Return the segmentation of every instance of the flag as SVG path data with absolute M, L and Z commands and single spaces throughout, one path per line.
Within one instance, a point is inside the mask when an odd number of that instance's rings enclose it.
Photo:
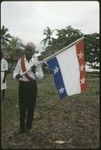
M 78 94 L 84 91 L 86 91 L 87 84 L 86 81 L 86 72 L 85 68 L 84 51 L 84 45 L 83 40 L 80 40 L 80 41 L 76 43 L 72 46 L 68 48 L 63 51 L 62 51 L 55 56 L 46 61 L 46 64 L 47 62 L 49 68 L 52 72 L 53 76 L 57 91 L 61 99 L 67 96 L 72 96 L 70 95 Z

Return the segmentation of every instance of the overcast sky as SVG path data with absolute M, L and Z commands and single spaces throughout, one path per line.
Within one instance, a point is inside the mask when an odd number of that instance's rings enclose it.
M 21 1 L 23 2 L 17 1 L 12 2 L 8 1 L 10 2 L 2 2 L 1 5 L 1 26 L 3 25 L 9 29 L 9 33 L 13 36 L 19 37 L 25 45 L 28 42 L 33 42 L 38 46 L 40 42 L 43 38 L 45 38 L 43 35 L 43 30 L 49 27 L 52 29 L 61 29 L 65 28 L 69 25 L 70 25 L 74 28 L 79 29 L 82 33 L 87 34 L 95 33 L 95 32 L 99 33 L 99 3 L 96 1 L 70 1 L 42 1 L 29 1 L 31 2 L 25 1 Z

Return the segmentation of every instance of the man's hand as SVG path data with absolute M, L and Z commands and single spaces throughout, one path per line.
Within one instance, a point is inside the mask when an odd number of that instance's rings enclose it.
M 32 72 L 35 73 L 36 71 L 36 66 L 35 65 L 31 67 Z
M 19 80 L 19 79 L 23 77 L 19 74 L 15 76 L 17 77 L 16 78 Z

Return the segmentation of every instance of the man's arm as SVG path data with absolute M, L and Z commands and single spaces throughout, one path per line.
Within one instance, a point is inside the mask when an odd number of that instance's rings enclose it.
M 7 72 L 8 74 L 8 70 L 5 70 L 4 73 L 3 83 L 5 83 Z
M 8 63 L 5 59 L 4 64 L 4 74 L 3 83 L 5 83 L 6 78 L 8 71 Z
M 14 79 L 18 79 L 18 80 L 23 77 L 20 75 L 19 66 L 19 61 L 18 61 L 13 72 L 13 77 Z

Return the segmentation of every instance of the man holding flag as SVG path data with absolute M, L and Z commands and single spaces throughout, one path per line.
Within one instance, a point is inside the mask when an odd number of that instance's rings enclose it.
M 37 94 L 37 85 L 36 80 L 41 79 L 42 79 L 44 75 L 42 70 L 41 68 L 41 64 L 37 66 L 36 65 L 40 62 L 34 57 L 32 57 L 35 52 L 35 45 L 32 43 L 28 43 L 25 47 L 25 55 L 21 57 L 17 63 L 17 64 L 13 73 L 13 77 L 14 79 L 16 78 L 19 82 L 19 101 L 20 119 L 20 128 L 17 134 L 20 134 L 25 132 L 26 130 L 26 133 L 30 133 L 30 129 L 32 128 L 32 124 L 33 120 L 35 106 L 36 102 Z M 26 71 L 29 69 L 30 67 L 30 71 Z M 22 73 L 27 72 L 24 74 Z
M 76 94 L 78 94 L 84 91 L 86 91 L 87 88 L 86 77 L 85 63 L 84 56 L 84 47 L 83 38 L 81 38 L 67 46 L 54 54 L 46 58 L 39 63 L 46 63 L 51 71 L 52 71 L 53 76 L 54 80 L 57 90 L 57 91 L 59 95 L 61 100 L 62 99 L 66 97 L 66 96 L 70 96 Z M 26 72 L 25 70 L 24 75 Z M 30 69 L 29 70 L 30 72 Z
M 61 50 L 50 56 L 41 61 L 40 63 L 35 60 L 33 61 L 31 57 L 33 53 L 34 55 L 35 47 L 30 43 L 27 44 L 25 50 L 26 58 L 22 57 L 18 62 L 15 68 L 13 76 L 19 80 L 19 94 L 20 114 L 20 131 L 23 132 L 25 131 L 25 127 L 28 132 L 31 129 L 34 111 L 36 99 L 37 92 L 36 79 L 41 79 L 43 78 L 43 74 L 42 70 L 40 66 L 44 62 L 48 64 L 48 66 L 52 72 L 57 91 L 61 99 L 65 98 L 66 96 L 70 96 L 76 94 L 78 94 L 84 91 L 86 91 L 87 88 L 86 77 L 85 63 L 84 56 L 84 47 L 83 38 L 81 38 L 76 41 Z M 27 110 L 27 115 L 26 113 Z

